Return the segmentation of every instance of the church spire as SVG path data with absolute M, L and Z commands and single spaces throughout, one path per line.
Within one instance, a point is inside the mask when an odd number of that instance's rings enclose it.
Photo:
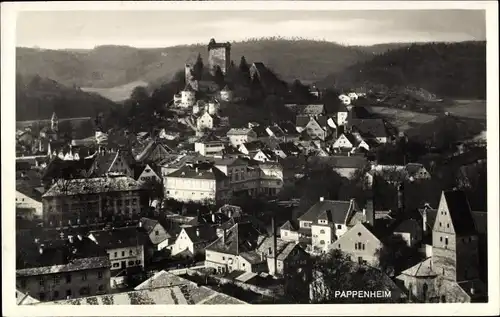
M 56 131 L 58 130 L 58 118 L 55 112 L 53 112 L 53 114 L 51 118 L 51 130 Z

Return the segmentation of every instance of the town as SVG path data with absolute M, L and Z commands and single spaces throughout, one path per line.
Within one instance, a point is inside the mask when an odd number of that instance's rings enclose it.
M 112 305 L 117 304 L 258 304 L 487 302 L 486 163 L 486 141 L 461 128 L 469 123 L 439 108 L 440 99 L 433 96 L 415 106 L 406 99 L 399 103 L 394 92 L 359 87 L 338 91 L 296 81 L 288 84 L 261 61 L 249 61 L 238 55 L 239 65 L 232 60 L 231 44 L 209 40 L 207 62 L 199 55 L 195 63 L 178 67 L 185 69 L 151 94 L 140 87 L 135 89 L 121 113 L 96 114 L 95 118 L 59 118 L 55 112 L 50 119 L 18 123 L 16 137 L 16 298 L 19 305 L 68 304 Z M 394 117 L 373 111 L 371 106 L 381 106 L 389 100 L 401 108 L 436 114 L 436 121 L 416 128 L 396 126 Z M 344 294 L 380 294 L 385 296 L 348 296 Z

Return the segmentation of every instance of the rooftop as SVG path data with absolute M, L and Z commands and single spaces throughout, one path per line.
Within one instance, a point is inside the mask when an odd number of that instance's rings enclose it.
M 128 292 L 103 295 L 74 299 L 39 303 L 42 305 L 142 305 L 183 305 L 187 304 L 196 305 L 223 304 L 227 305 L 247 303 L 228 295 L 213 290 L 207 287 L 199 286 L 195 283 L 183 278 L 165 271 L 160 271 L 150 278 L 138 286 L 132 291 Z
M 143 245 L 147 241 L 147 237 L 144 231 L 140 231 L 137 227 L 133 226 L 129 227 L 116 228 L 109 230 L 98 230 L 89 232 L 89 238 L 96 242 L 96 244 L 105 249 L 110 249 L 124 247 L 139 246 Z
M 52 197 L 74 195 L 92 194 L 114 192 L 143 190 L 142 185 L 132 178 L 127 176 L 107 176 L 105 177 L 73 179 L 69 180 L 58 180 L 42 197 Z
M 465 192 L 456 190 L 457 191 L 443 191 L 443 195 L 447 206 L 449 211 L 450 216 L 452 219 L 453 227 L 457 235 L 468 235 L 477 234 L 474 219 L 471 212 L 468 200 L 466 196 Z
M 227 177 L 225 174 L 212 164 L 208 163 L 201 163 L 203 164 L 184 165 L 179 169 L 169 174 L 168 173 L 168 177 L 182 178 L 201 179 L 214 180 L 218 180 L 216 181 L 227 179 Z
M 355 209 L 353 205 L 354 201 L 345 201 L 327 200 L 323 200 L 318 202 L 308 209 L 307 212 L 298 218 L 299 221 L 309 221 L 314 222 L 320 219 L 327 220 L 336 224 L 342 224 L 348 222 L 347 216 L 349 212 Z
M 225 232 L 225 237 L 220 237 L 211 244 L 205 249 L 228 254 L 238 255 L 243 252 L 247 252 L 255 250 L 258 244 L 258 239 L 260 235 L 260 232 L 254 228 L 254 226 L 249 222 L 244 223 L 237 223 Z

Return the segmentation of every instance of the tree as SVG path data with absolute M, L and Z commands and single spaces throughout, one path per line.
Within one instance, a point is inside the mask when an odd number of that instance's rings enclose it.
M 134 102 L 141 104 L 148 101 L 149 97 L 149 94 L 145 86 L 138 86 L 134 88 L 129 99 Z
M 242 56 L 240 61 L 239 68 L 240 73 L 248 78 L 250 78 L 250 68 L 244 56 Z
M 409 268 L 423 260 L 422 256 L 416 248 L 408 246 L 407 242 L 399 235 L 390 235 L 381 240 L 383 247 L 376 251 L 380 262 L 378 264 L 381 270 L 390 276 L 396 275 L 408 268 Z
M 225 85 L 225 80 L 224 75 L 220 67 L 218 66 L 217 65 L 214 74 L 214 81 L 219 87 L 221 90 Z
M 305 104 L 309 103 L 312 99 L 312 95 L 310 94 L 309 87 L 305 85 L 302 84 L 300 80 L 297 79 L 292 83 L 291 88 L 291 97 L 293 102 L 299 104 Z
M 200 53 L 199 53 L 196 61 L 193 67 L 192 74 L 195 80 L 201 80 L 202 74 L 203 76 L 204 66 L 203 60 Z
M 364 266 L 351 262 L 346 254 L 337 249 L 333 250 L 314 259 L 312 267 L 312 281 L 310 287 L 311 302 L 320 304 L 343 303 L 393 303 L 402 301 L 401 294 L 397 294 L 392 290 L 390 298 L 363 298 L 339 296 L 342 292 L 355 290 L 360 291 L 380 291 L 387 290 L 394 284 L 391 280 L 379 270 L 371 267 Z

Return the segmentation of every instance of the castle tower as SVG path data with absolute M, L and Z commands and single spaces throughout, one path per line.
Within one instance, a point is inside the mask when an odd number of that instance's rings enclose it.
M 439 205 L 432 233 L 432 263 L 434 271 L 445 279 L 456 282 L 467 281 L 479 278 L 479 269 L 478 238 L 474 220 L 466 195 L 463 191 L 443 191 Z
M 231 45 L 229 42 L 225 43 L 216 43 L 215 39 L 211 39 L 208 45 L 208 59 L 210 72 L 214 75 L 217 65 L 221 70 L 224 75 L 226 72 L 229 69 L 231 61 L 230 50 L 231 52 Z
M 58 117 L 57 117 L 55 112 L 54 112 L 51 118 L 51 130 L 55 132 L 59 131 L 58 130 Z
M 185 64 L 185 82 L 186 84 L 191 82 L 193 79 L 192 70 L 191 65 L 187 64 Z

